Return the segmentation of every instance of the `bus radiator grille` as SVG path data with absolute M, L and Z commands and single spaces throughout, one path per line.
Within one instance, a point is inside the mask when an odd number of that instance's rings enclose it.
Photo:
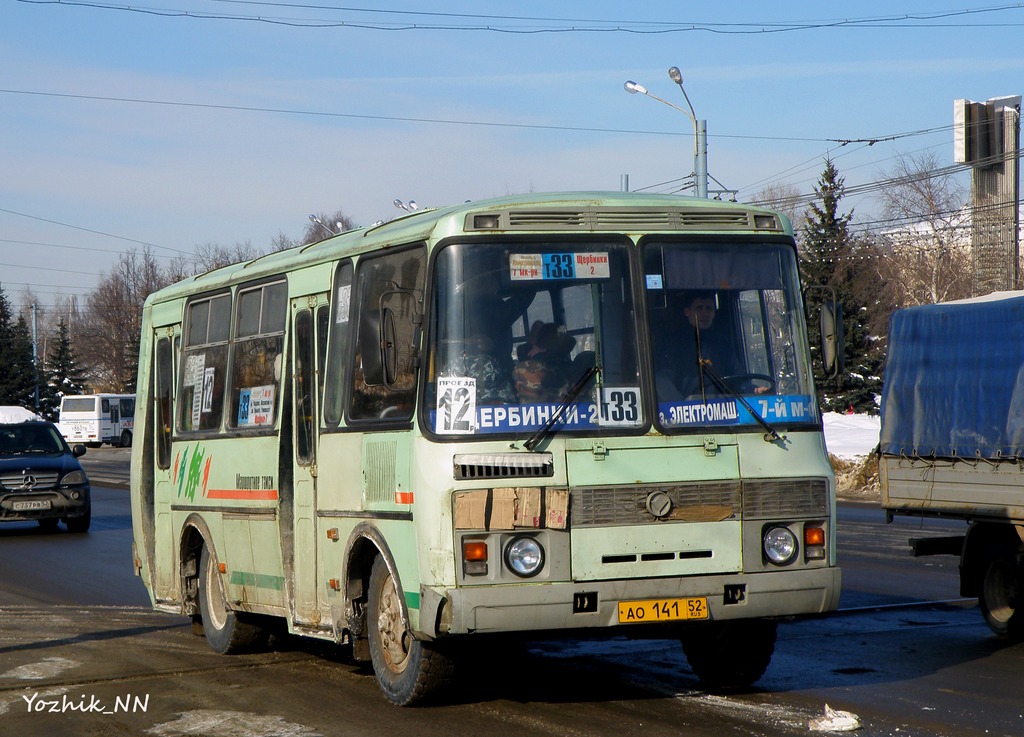
M 823 478 L 811 478 L 807 479 L 787 479 L 749 480 L 743 482 L 743 516 L 748 519 L 771 519 L 801 517 L 824 517 L 828 515 L 828 481 Z
M 614 487 L 578 487 L 572 490 L 571 516 L 574 527 L 629 525 L 674 521 L 717 521 L 733 517 L 740 508 L 741 490 L 740 481 L 709 481 L 681 484 L 662 484 Z M 667 495 L 672 505 L 661 517 L 656 517 L 648 508 L 648 499 L 659 493 Z

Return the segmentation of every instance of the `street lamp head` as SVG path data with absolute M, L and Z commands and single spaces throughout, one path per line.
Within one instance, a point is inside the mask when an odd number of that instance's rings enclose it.
M 678 67 L 672 66 L 674 67 L 669 68 L 668 73 L 670 79 L 678 85 L 682 86 L 683 80 L 681 73 Z
M 641 93 L 643 94 L 647 94 L 647 89 L 641 85 L 634 82 L 630 80 L 624 83 L 624 89 L 631 94 Z

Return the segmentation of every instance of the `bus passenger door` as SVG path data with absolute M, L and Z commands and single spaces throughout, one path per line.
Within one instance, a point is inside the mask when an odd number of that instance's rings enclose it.
M 318 570 L 316 531 L 317 495 L 317 455 L 319 406 L 318 378 L 320 369 L 318 365 L 318 315 L 326 316 L 327 304 L 326 294 L 292 300 L 293 330 L 292 374 L 293 380 L 292 396 L 294 468 L 293 541 L 294 620 L 297 625 L 318 626 L 321 621 L 321 614 L 317 606 Z
M 174 482 L 174 467 L 172 461 L 171 429 L 174 415 L 175 366 L 180 337 L 180 325 L 158 329 L 154 336 L 154 351 L 152 389 L 153 395 L 150 410 L 152 414 L 152 445 L 144 444 L 144 448 L 152 447 L 152 457 L 147 460 L 147 467 L 153 469 L 153 490 L 144 504 L 153 516 L 154 535 L 148 552 L 155 570 L 154 592 L 157 601 L 174 601 L 181 595 L 177 590 L 177 538 L 172 529 L 171 505 L 177 494 Z

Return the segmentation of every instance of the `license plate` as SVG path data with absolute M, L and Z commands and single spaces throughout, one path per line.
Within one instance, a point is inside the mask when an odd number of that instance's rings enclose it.
M 13 509 L 16 511 L 51 510 L 51 501 L 47 500 L 34 500 L 30 501 L 13 501 Z
M 699 619 L 708 619 L 707 597 L 693 597 L 691 598 L 680 598 L 626 601 L 618 602 L 618 623 L 651 623 Z

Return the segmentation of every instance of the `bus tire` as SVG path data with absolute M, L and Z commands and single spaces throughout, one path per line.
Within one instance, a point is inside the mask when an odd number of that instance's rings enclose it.
M 219 654 L 229 654 L 251 650 L 259 643 L 263 635 L 262 628 L 246 619 L 244 613 L 239 613 L 229 609 L 217 569 L 217 561 L 208 545 L 203 545 L 200 561 L 199 600 L 204 634 L 210 647 Z
M 120 439 L 120 447 L 125 448 L 131 447 L 132 441 L 132 435 L 130 431 L 126 430 L 121 433 Z
M 734 691 L 748 688 L 763 676 L 769 665 L 773 654 L 777 631 L 777 622 L 770 620 L 749 619 L 706 623 L 697 625 L 681 640 L 684 652 L 694 674 L 712 691 Z
M 979 607 L 987 624 L 997 636 L 1017 641 L 1024 639 L 1024 609 L 1020 606 L 1019 597 L 1024 594 L 1024 583 L 1015 553 L 1008 548 L 1004 550 L 993 550 L 990 554 L 981 577 L 979 592 Z
M 368 598 L 367 622 L 370 656 L 377 682 L 385 697 L 395 705 L 406 706 L 422 701 L 449 683 L 453 673 L 453 660 L 435 644 L 416 640 L 404 625 L 401 606 L 402 602 L 393 577 L 383 557 L 377 556 L 372 565 Z

